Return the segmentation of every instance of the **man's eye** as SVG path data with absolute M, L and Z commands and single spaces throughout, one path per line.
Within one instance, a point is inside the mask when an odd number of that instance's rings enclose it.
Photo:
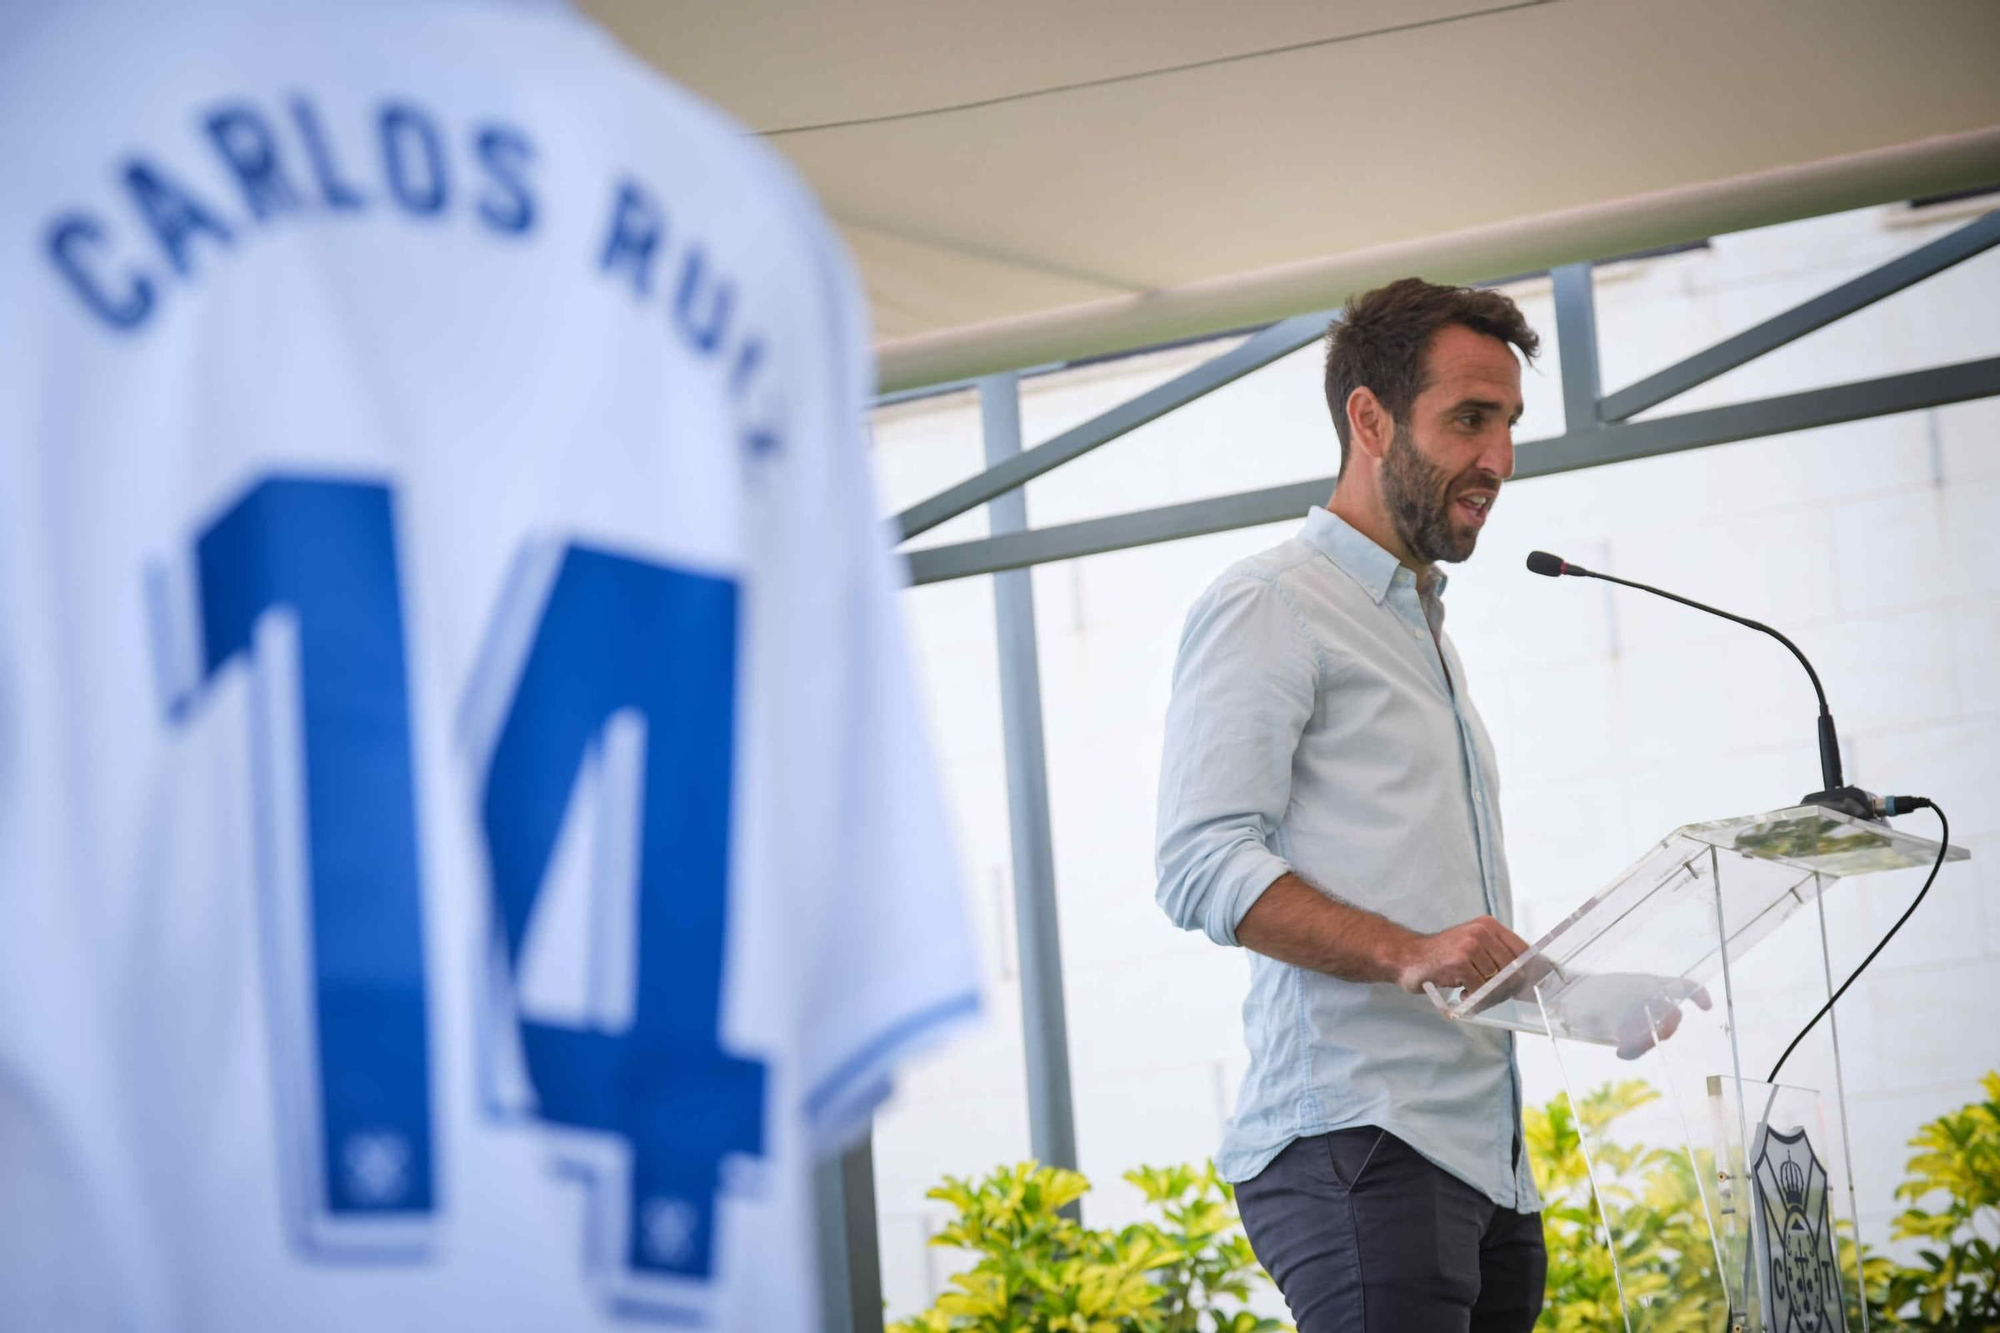
M 1480 414 L 1473 412 L 1460 414 L 1459 421 L 1468 427 L 1476 427 L 1479 423 L 1481 419 Z

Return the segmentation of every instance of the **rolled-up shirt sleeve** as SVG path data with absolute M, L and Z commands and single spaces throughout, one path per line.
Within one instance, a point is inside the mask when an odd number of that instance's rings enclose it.
M 1158 807 L 1156 901 L 1182 929 L 1200 929 L 1219 944 L 1235 946 L 1238 923 L 1269 885 L 1292 868 L 1273 845 L 1290 799 L 1294 755 L 1319 693 L 1320 659 L 1315 644 L 1281 587 L 1266 578 L 1247 573 L 1224 576 L 1191 609 L 1179 649 L 1165 731 Z

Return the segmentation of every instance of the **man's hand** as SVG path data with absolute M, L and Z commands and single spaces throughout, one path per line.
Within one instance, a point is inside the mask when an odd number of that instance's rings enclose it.
M 1684 977 L 1634 973 L 1570 973 L 1552 1018 L 1560 1033 L 1574 1039 L 1614 1045 L 1619 1058 L 1632 1061 L 1673 1035 L 1684 1019 L 1683 1003 L 1691 1000 L 1701 1011 L 1712 1009 L 1712 999 L 1700 983 Z
M 1422 994 L 1427 981 L 1442 989 L 1461 986 L 1470 993 L 1530 947 L 1522 938 L 1491 916 L 1481 916 L 1432 935 L 1411 935 L 1403 944 L 1395 975 L 1396 984 L 1409 993 Z
M 1657 995 L 1635 1005 L 1618 1021 L 1616 1053 L 1619 1059 L 1633 1060 L 1667 1039 L 1678 1029 L 1682 1020 L 1681 1000 L 1690 999 L 1704 1012 L 1712 1008 L 1711 996 L 1698 984 L 1677 978 L 1666 981 Z

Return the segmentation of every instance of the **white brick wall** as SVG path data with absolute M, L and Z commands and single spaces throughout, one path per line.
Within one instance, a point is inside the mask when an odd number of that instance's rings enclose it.
M 1778 644 L 1635 592 L 1525 575 L 1521 556 L 1535 546 L 1772 622 L 1796 639 L 1822 672 L 1841 729 L 1851 781 L 1938 797 L 1975 860 L 1946 869 L 1922 910 L 1840 1008 L 1864 1236 L 1883 1243 L 1909 1134 L 1919 1122 L 1971 1097 L 1980 1071 L 2000 1065 L 2000 1026 L 1987 1017 L 2000 928 L 2000 399 L 1517 483 L 1503 496 L 1475 559 L 1453 571 L 1448 620 L 1501 756 L 1511 867 L 1531 935 L 1677 823 L 1785 805 L 1819 784 L 1810 687 Z M 1212 1152 L 1241 1071 L 1242 958 L 1172 929 L 1152 904 L 1152 801 L 1171 664 L 1186 606 L 1222 566 L 1289 533 L 1287 523 L 1040 568 L 1034 573 L 1078 1131 L 1092 1222 L 1121 1223 L 1138 1210 L 1119 1173 L 1141 1161 L 1198 1160 Z M 991 595 L 985 579 L 912 591 L 907 602 L 955 805 L 973 913 L 985 936 L 992 1018 L 987 1030 L 911 1074 L 879 1123 L 875 1145 L 886 1291 L 892 1316 L 927 1304 L 953 1261 L 922 1246 L 940 1212 L 921 1195 L 942 1173 L 971 1174 L 1028 1152 Z M 1625 265 L 1599 274 L 1599 321 L 1606 386 L 1612 390 L 1957 225 L 1908 226 L 1890 210 L 1870 210 L 1718 239 L 1710 249 Z M 1029 486 L 1030 521 L 1049 524 L 1328 474 L 1337 458 L 1320 391 L 1320 352 L 1310 347 Z M 1990 253 L 1656 410 L 1665 413 L 2000 353 L 2000 254 Z M 880 412 L 876 441 L 887 498 L 900 508 L 979 468 L 977 405 L 962 395 Z M 1029 383 L 1022 418 L 1031 444 L 1200 362 L 1212 347 L 1174 350 Z M 1845 884 L 1827 901 L 1836 965 L 1852 967 L 1906 904 L 1918 881 L 1908 876 Z M 1528 381 L 1524 442 L 1561 431 L 1554 345 Z M 1554 344 L 1546 281 L 1522 284 L 1516 298 Z M 1530 1097 L 1554 1095 L 1554 1065 L 1523 1044 Z M 977 513 L 921 540 L 962 540 L 985 532 Z

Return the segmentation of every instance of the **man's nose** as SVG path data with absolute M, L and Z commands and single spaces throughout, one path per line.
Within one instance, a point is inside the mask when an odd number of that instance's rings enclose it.
M 1515 452 L 1511 427 L 1501 427 L 1491 438 L 1481 452 L 1478 462 L 1480 467 L 1502 481 L 1510 480 L 1515 470 Z

